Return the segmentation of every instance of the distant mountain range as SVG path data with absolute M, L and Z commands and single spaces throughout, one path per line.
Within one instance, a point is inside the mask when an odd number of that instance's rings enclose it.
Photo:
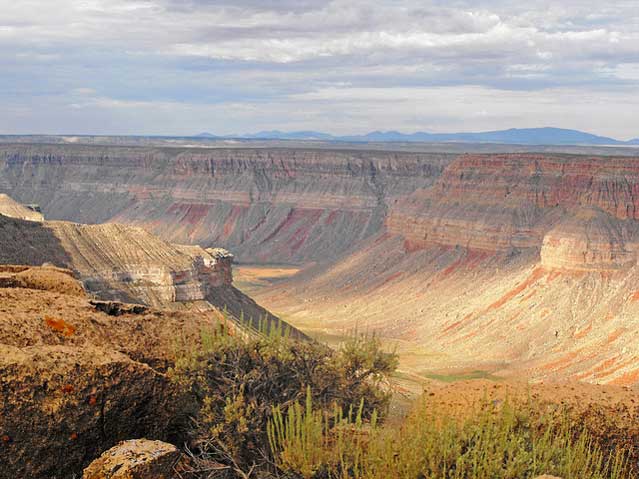
M 408 134 L 396 131 L 376 131 L 361 135 L 337 136 L 326 133 L 313 131 L 299 131 L 287 132 L 276 130 L 240 135 L 217 136 L 210 133 L 201 133 L 195 136 L 201 138 L 218 138 L 300 140 L 342 141 L 347 142 L 418 142 L 441 143 L 491 143 L 521 145 L 610 145 L 614 146 L 627 145 L 639 145 L 639 138 L 628 141 L 623 141 L 608 137 L 595 135 L 576 130 L 545 127 L 539 128 L 512 129 L 471 133 L 436 133 L 418 132 Z

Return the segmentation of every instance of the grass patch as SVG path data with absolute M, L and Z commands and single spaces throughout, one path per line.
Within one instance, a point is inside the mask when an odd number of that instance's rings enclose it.
M 423 374 L 424 377 L 446 383 L 451 383 L 460 381 L 484 379 L 495 381 L 500 381 L 504 379 L 487 371 L 481 370 L 473 370 L 475 371 L 453 374 L 443 374 L 427 373 Z
M 301 268 L 287 265 L 239 265 L 234 268 L 234 283 L 237 288 L 246 293 L 255 293 L 281 282 L 293 276 L 299 272 Z

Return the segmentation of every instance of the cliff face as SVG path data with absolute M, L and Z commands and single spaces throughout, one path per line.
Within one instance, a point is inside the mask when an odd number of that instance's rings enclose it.
M 226 247 L 242 261 L 285 263 L 315 261 L 331 257 L 381 229 L 388 208 L 396 199 L 417 189 L 430 186 L 452 157 L 435 154 L 310 150 L 218 149 L 214 150 L 61 146 L 46 145 L 24 146 L 0 146 L 0 190 L 23 202 L 40 204 L 46 217 L 88 223 L 117 222 L 141 226 L 171 243 Z
M 578 270 L 586 266 L 594 268 L 624 267 L 634 262 L 634 253 L 626 249 L 626 242 L 633 243 L 636 232 L 635 221 L 639 214 L 639 163 L 634 159 L 555 157 L 528 155 L 465 155 L 450 164 L 432 188 L 419 190 L 398 202 L 391 211 L 387 220 L 388 230 L 394 234 L 400 234 L 414 245 L 444 245 L 496 252 L 527 248 L 538 249 L 544 246 L 544 261 L 570 268 L 573 264 Z
M 637 252 L 639 248 L 637 241 L 637 226 L 634 221 L 621 221 L 600 210 L 588 208 L 574 210 L 545 234 L 541 250 L 541 264 L 550 269 L 560 269 L 580 271 L 610 271 L 627 269 L 637 265 Z

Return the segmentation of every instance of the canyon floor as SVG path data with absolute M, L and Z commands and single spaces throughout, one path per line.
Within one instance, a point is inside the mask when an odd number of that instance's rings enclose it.
M 376 331 L 367 330 L 366 323 L 358 324 L 357 320 L 334 324 L 325 321 L 325 315 L 314 308 L 320 309 L 317 304 L 311 304 L 309 309 L 304 309 L 303 315 L 298 313 L 305 299 L 292 299 L 277 288 L 293 288 L 296 283 L 296 275 L 304 270 L 303 266 L 277 265 L 241 264 L 234 268 L 235 285 L 247 295 L 256 298 L 283 320 L 293 325 L 315 340 L 323 342 L 337 348 L 346 340 L 359 333 L 376 334 Z M 389 351 L 397 351 L 400 355 L 400 365 L 394 379 L 394 385 L 399 394 L 398 401 L 400 409 L 404 410 L 414 398 L 430 387 L 463 381 L 479 379 L 503 382 L 504 380 L 525 381 L 525 376 L 512 369 L 506 364 L 481 364 L 482 370 L 476 366 L 454 367 L 428 367 L 429 361 L 436 353 L 429 353 L 409 342 L 380 336 L 385 349 Z

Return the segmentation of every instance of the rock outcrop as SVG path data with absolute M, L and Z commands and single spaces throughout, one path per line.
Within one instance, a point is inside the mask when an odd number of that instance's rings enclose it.
M 17 219 L 37 222 L 41 222 L 45 219 L 42 214 L 34 208 L 30 208 L 17 202 L 6 194 L 0 194 L 0 215 Z
M 238 291 L 233 287 L 232 264 L 235 257 L 223 248 L 203 248 L 196 245 L 179 245 L 166 242 L 139 227 L 116 224 L 89 225 L 58 221 L 33 222 L 0 215 L 0 264 L 15 264 L 40 265 L 45 263 L 73 270 L 82 281 L 87 291 L 101 299 L 135 302 L 158 307 L 209 309 L 215 307 L 226 308 L 257 322 L 264 317 L 274 320 L 274 316 Z M 246 311 L 238 309 L 246 305 Z
M 79 282 L 65 290 L 57 280 L 71 286 L 70 275 L 55 268 L 3 268 L 2 276 L 24 277 L 26 273 L 39 280 L 18 285 L 6 284 L 0 286 L 0 435 L 3 439 L 0 445 L 1 477 L 42 479 L 78 476 L 90 461 L 119 441 L 137 437 L 178 440 L 184 417 L 180 395 L 164 372 L 172 361 L 178 338 L 189 343 L 198 343 L 202 330 L 216 328 L 224 319 L 220 312 L 166 312 L 150 309 L 113 316 L 102 311 L 77 292 L 81 289 Z
M 120 443 L 104 453 L 86 468 L 82 477 L 84 479 L 171 479 L 173 475 L 173 468 L 179 458 L 180 453 L 175 446 L 159 441 L 152 441 L 143 439 L 125 441 Z
M 178 397 L 168 380 L 147 365 L 134 361 L 126 355 L 97 346 L 78 348 L 61 345 L 41 345 L 24 348 L 0 345 L 0 372 L 3 379 L 0 387 L 1 411 L 0 430 L 8 440 L 0 446 L 4 477 L 28 477 L 33 478 L 68 477 L 80 471 L 87 459 L 94 457 L 115 441 L 130 437 L 146 436 L 166 439 L 176 425 L 173 419 L 179 415 L 176 406 Z

